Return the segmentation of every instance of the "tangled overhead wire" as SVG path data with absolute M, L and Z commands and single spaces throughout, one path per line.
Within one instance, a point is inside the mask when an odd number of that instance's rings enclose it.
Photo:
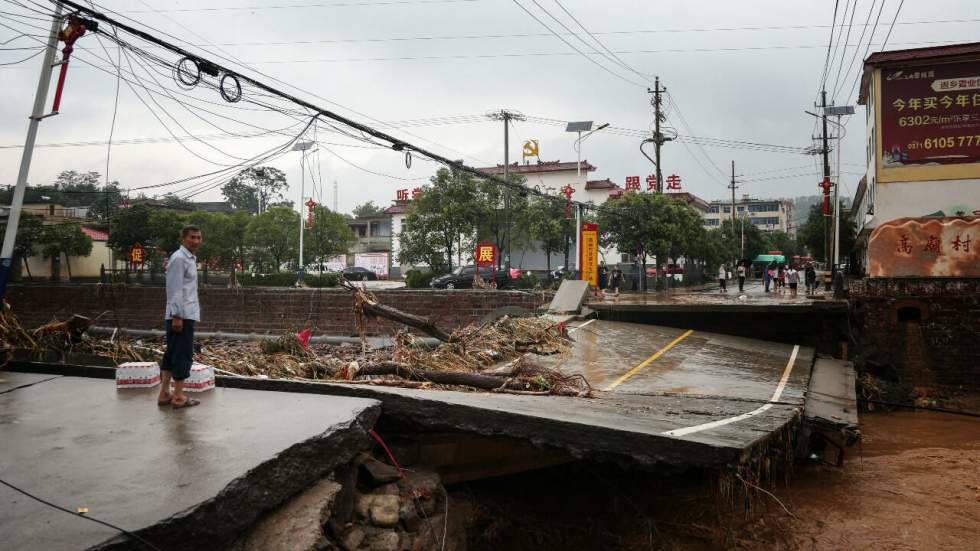
M 188 90 L 195 88 L 202 81 L 202 73 L 216 78 L 221 73 L 217 88 L 220 95 L 226 102 L 235 103 L 242 99 L 242 87 L 238 76 L 233 73 L 226 71 L 222 73 L 217 65 L 191 56 L 183 56 L 174 66 L 174 79 L 181 88 Z

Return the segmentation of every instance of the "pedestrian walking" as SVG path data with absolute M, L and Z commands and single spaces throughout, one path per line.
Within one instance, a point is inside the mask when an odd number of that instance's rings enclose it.
M 785 265 L 779 265 L 777 272 L 777 286 L 781 292 L 785 292 L 785 286 L 786 282 L 785 277 Z
M 609 275 L 609 271 L 606 265 L 603 263 L 599 266 L 597 278 L 598 287 L 599 293 L 603 293 L 608 283 Z
M 744 290 L 744 284 L 746 277 L 746 268 L 744 262 L 740 262 L 737 268 L 737 273 L 739 289 L 739 293 L 742 293 Z
M 195 254 L 203 239 L 200 228 L 196 226 L 186 226 L 181 231 L 181 247 L 169 257 L 166 269 L 166 289 L 167 301 L 165 315 L 166 341 L 166 349 L 160 365 L 161 373 L 161 387 L 158 399 L 158 406 L 170 405 L 174 409 L 181 409 L 199 405 L 199 401 L 188 397 L 183 391 L 184 382 L 190 375 L 194 345 L 193 341 L 195 324 L 200 320 L 200 307 L 198 297 L 197 272 L 197 260 Z M 173 383 L 173 390 L 171 393 L 171 379 Z
M 776 291 L 776 282 L 774 278 L 775 274 L 775 267 L 771 264 L 764 269 L 765 287 L 765 291 L 766 293 L 770 292 L 770 287 L 772 287 L 774 292 Z
M 725 264 L 721 264 L 719 268 L 718 275 L 720 286 L 720 293 L 727 293 L 727 284 L 726 280 L 728 272 L 727 268 Z
M 799 273 L 794 267 L 790 266 L 787 272 L 787 281 L 789 285 L 790 292 L 792 297 L 797 297 L 799 278 Z
M 807 292 L 811 294 L 815 292 L 816 286 L 816 274 L 815 269 L 811 261 L 806 265 L 804 274 Z
M 624 281 L 624 276 L 622 271 L 617 265 L 612 271 L 610 279 L 610 289 L 614 292 L 614 296 L 618 297 L 622 286 Z

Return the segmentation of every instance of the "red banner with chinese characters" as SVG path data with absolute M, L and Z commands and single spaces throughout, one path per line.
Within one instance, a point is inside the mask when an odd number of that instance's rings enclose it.
M 876 277 L 980 277 L 980 217 L 924 217 L 920 218 L 901 218 L 884 223 L 873 231 L 869 239 L 868 254 L 868 276 Z
M 592 287 L 598 287 L 598 226 L 595 224 L 590 224 L 586 223 L 581 225 L 581 233 L 580 242 L 581 246 L 579 263 L 581 274 L 581 279 L 588 282 Z
M 946 164 L 980 162 L 980 60 L 900 69 L 882 69 L 881 125 L 882 163 L 887 168 L 930 163 Z
M 138 266 L 142 267 L 146 260 L 146 251 L 143 245 L 137 242 L 136 244 L 132 245 L 128 253 L 128 259 L 134 270 Z
M 490 266 L 491 281 L 496 281 L 496 266 L 498 250 L 495 244 L 490 242 L 480 242 L 476 247 L 474 254 L 474 259 L 480 274 L 485 272 L 479 268 L 483 266 Z

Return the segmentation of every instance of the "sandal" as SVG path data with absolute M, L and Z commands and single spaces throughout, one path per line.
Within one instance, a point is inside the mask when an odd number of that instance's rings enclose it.
M 173 397 L 172 395 L 165 400 L 159 400 L 158 398 L 158 403 L 157 401 L 159 407 L 163 407 L 169 405 L 171 405 Z
M 196 406 L 200 404 L 200 401 L 192 398 L 188 398 L 184 403 L 179 404 L 172 402 L 171 403 L 172 408 L 176 410 L 177 409 L 182 409 Z

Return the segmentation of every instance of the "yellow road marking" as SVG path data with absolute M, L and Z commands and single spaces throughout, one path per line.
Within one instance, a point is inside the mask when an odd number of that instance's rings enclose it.
M 657 359 L 681 341 L 694 332 L 693 330 L 688 330 L 659 350 L 641 363 L 618 378 L 603 390 L 607 391 L 612 390 L 633 376 L 648 365 Z

